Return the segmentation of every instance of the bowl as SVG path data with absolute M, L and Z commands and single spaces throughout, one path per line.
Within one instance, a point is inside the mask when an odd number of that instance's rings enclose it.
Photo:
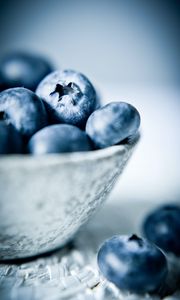
M 6 260 L 26 258 L 42 254 L 64 246 L 67 242 L 71 240 L 77 231 L 89 218 L 93 214 L 106 198 L 113 187 L 116 180 L 122 171 L 132 152 L 137 141 L 136 141 L 110 147 L 105 149 L 88 152 L 82 152 L 62 154 L 53 154 L 41 156 L 16 155 L 8 156 L 4 156 L 0 158 L 0 260 Z

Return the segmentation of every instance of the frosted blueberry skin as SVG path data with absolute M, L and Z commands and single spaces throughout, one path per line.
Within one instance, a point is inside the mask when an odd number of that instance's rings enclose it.
M 163 253 L 157 247 L 146 240 L 140 238 L 135 235 L 129 236 L 124 235 L 122 236 L 115 236 L 105 242 L 101 247 L 98 254 L 98 262 L 99 268 L 102 273 L 108 280 L 112 282 L 123 291 L 127 291 L 138 294 L 151 293 L 157 291 L 164 282 L 168 272 L 167 269 L 167 262 L 165 257 Z
M 0 120 L 0 155 L 5 154 L 14 154 L 23 153 L 23 143 L 21 135 L 20 135 L 12 125 Z M 1 114 L 0 117 L 1 119 Z
M 1 90 L 10 88 L 15 87 L 24 87 L 34 91 L 39 83 L 46 75 L 50 73 L 53 69 L 50 63 L 44 58 L 40 56 L 27 53 L 15 52 L 8 55 L 4 57 L 0 64 L 0 86 Z
M 8 89 L 0 93 L 0 111 L 1 119 L 5 120 L 6 122 L 11 123 L 22 136 L 26 140 L 28 139 L 36 132 L 47 125 L 48 121 L 47 120 L 47 114 L 44 105 L 42 101 L 36 94 L 29 90 L 24 88 L 11 88 L 13 89 Z
M 165 205 L 158 208 L 151 212 L 145 219 L 142 228 L 143 226 L 143 231 L 147 239 L 148 239 L 157 245 L 162 249 L 167 252 L 172 253 L 178 256 L 180 256 L 180 206 L 169 204 L 171 205 Z
M 37 88 L 36 92 L 38 96 L 48 103 L 49 107 L 49 111 L 51 115 L 52 119 L 55 123 L 65 123 L 77 126 L 83 129 L 90 114 L 95 110 L 96 106 L 96 94 L 95 90 L 93 86 L 87 78 L 82 74 L 72 70 L 59 70 L 50 74 L 44 78 Z
M 98 109 L 91 114 L 87 121 L 86 126 L 86 131 L 89 136 L 96 146 L 98 148 L 103 148 L 114 145 L 121 142 L 127 138 L 133 136 L 137 132 L 140 125 L 140 117 L 139 113 L 136 108 L 129 104 L 124 102 L 113 102 L 108 104 L 103 107 Z
M 44 128 L 39 131 L 34 135 L 33 135 L 28 144 L 28 149 L 29 153 L 38 155 L 50 153 L 62 153 L 82 151 L 88 151 L 92 150 L 92 145 L 90 140 L 84 131 L 72 125 L 64 124 L 59 124 L 55 125 L 51 125 Z

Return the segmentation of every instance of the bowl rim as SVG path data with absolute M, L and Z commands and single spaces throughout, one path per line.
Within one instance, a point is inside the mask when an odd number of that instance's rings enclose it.
M 127 152 L 131 147 L 128 143 L 123 145 L 119 145 L 111 146 L 107 148 L 90 151 L 84 151 L 69 153 L 59 153 L 61 154 L 55 153 L 53 154 L 35 155 L 19 154 L 3 155 L 0 158 L 0 169 L 5 165 L 10 164 L 14 165 L 31 164 L 39 164 L 48 165 L 57 163 L 83 162 L 81 161 L 92 161 L 98 159 L 102 159 L 110 157 L 113 155 Z
M 140 138 L 140 132 L 131 139 L 122 144 L 117 144 L 106 148 L 89 151 L 82 151 L 67 153 L 56 153 L 40 155 L 22 154 L 16 154 L 0 155 L 0 170 L 7 168 L 14 165 L 17 169 L 17 166 L 23 166 L 27 165 L 33 167 L 39 165 L 48 166 L 58 164 L 83 162 L 85 161 L 104 160 L 105 158 L 109 158 L 114 155 L 123 155 L 133 149 L 136 145 Z

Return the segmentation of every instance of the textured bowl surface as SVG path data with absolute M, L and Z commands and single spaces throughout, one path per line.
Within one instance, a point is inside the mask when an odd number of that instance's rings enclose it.
M 8 156 L 0 158 L 0 260 L 23 258 L 37 255 L 64 245 L 70 240 L 82 224 L 87 221 L 90 216 L 104 200 L 114 184 L 116 179 L 123 169 L 134 148 L 134 144 L 127 144 L 110 147 L 102 150 L 88 152 L 56 155 L 40 156 L 35 157 L 22 155 L 20 156 Z

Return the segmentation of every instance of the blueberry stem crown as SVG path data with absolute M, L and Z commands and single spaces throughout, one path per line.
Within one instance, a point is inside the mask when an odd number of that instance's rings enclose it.
M 6 113 L 4 111 L 0 111 L 0 121 L 2 121 L 6 123 L 7 124 L 9 124 L 10 123 Z
M 63 96 L 68 95 L 71 97 L 71 100 L 74 105 L 76 104 L 76 95 L 78 94 L 82 94 L 81 90 L 80 90 L 79 86 L 72 82 L 70 82 L 66 85 L 61 84 L 57 83 L 54 91 L 49 94 L 52 95 L 56 93 L 60 94 L 59 95 L 58 103 L 60 101 L 61 101 Z
M 0 120 L 4 120 L 5 118 L 5 112 L 4 111 L 0 111 Z
M 132 234 L 132 235 L 129 239 L 129 241 L 136 241 L 141 248 L 143 245 L 143 240 L 136 235 L 137 234 Z

